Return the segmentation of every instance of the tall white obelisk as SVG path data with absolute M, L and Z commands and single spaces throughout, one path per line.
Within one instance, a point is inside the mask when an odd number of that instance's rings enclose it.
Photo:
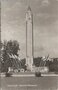
M 26 14 L 26 61 L 27 69 L 31 70 L 32 72 L 33 59 L 33 15 L 30 7 L 28 7 Z

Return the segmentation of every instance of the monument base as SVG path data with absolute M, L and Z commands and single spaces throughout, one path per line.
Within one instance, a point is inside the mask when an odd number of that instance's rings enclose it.
M 33 57 L 29 58 L 28 56 L 26 59 L 26 63 L 27 69 L 28 71 L 32 71 L 33 69 Z

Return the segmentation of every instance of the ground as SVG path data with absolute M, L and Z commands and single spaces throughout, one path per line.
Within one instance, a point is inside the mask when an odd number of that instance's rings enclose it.
M 0 90 L 58 90 L 58 76 L 45 76 L 39 77 L 35 77 L 34 74 L 19 74 L 21 75 L 17 74 L 11 77 L 4 77 L 4 76 L 0 78 L 1 83 L 0 88 Z M 22 75 L 23 75 L 23 76 L 22 77 Z

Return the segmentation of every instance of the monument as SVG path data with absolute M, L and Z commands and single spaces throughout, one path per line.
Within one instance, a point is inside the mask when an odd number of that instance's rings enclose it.
M 30 7 L 28 7 L 26 14 L 26 61 L 27 69 L 32 71 L 33 59 L 33 15 Z

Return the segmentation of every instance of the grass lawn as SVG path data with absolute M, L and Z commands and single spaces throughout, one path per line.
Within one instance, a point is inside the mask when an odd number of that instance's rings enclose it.
M 57 90 L 58 86 L 58 77 L 54 76 L 53 77 L 49 76 L 45 77 L 4 77 L 0 78 L 1 83 L 0 90 L 53 90 Z M 3 89 L 1 89 L 1 88 L 2 88 Z

